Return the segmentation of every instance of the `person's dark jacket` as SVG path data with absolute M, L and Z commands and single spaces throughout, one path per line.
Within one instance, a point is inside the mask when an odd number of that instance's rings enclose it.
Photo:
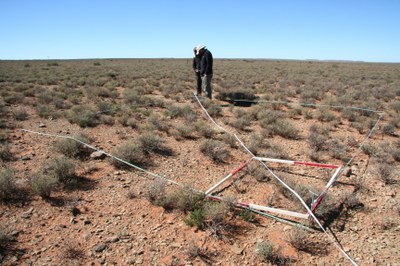
M 200 66 L 201 56 L 197 55 L 193 58 L 192 66 L 194 70 L 200 70 Z
M 210 51 L 206 49 L 203 54 L 200 63 L 200 74 L 203 75 L 209 75 L 213 74 L 213 57 Z

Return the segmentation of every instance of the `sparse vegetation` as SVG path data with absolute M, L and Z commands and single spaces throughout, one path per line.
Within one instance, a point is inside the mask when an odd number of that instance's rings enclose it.
M 141 147 L 144 152 L 149 154 L 154 153 L 164 155 L 172 155 L 173 152 L 171 148 L 168 147 L 164 144 L 165 142 L 162 138 L 155 134 L 151 132 L 145 132 L 138 137 L 138 140 Z
M 78 105 L 79 106 L 74 106 L 69 114 L 68 118 L 71 123 L 73 123 L 77 124 L 81 127 L 93 127 L 97 126 L 100 122 L 99 120 L 100 114 L 88 106 Z
M 85 253 L 80 243 L 76 242 L 73 240 L 67 240 L 64 244 L 64 248 L 62 256 L 64 260 L 64 262 L 69 264 L 70 263 L 74 264 L 77 263 L 83 259 L 84 259 L 85 255 Z
M 188 258 L 193 260 L 194 259 L 197 257 L 201 257 L 203 254 L 203 253 L 200 247 L 192 240 L 193 241 L 190 241 L 186 250 L 186 255 L 187 253 Z
M 248 210 L 244 210 L 239 212 L 239 216 L 244 220 L 251 223 L 255 221 L 256 219 L 256 214 L 255 216 L 254 212 Z
M 229 225 L 227 221 L 227 217 L 229 213 L 230 208 L 228 203 L 224 202 L 220 202 L 206 201 L 195 209 L 189 213 L 189 215 L 183 220 L 187 225 L 192 227 L 196 227 L 199 229 L 205 229 L 209 230 L 212 235 L 217 238 L 220 238 L 229 231 Z
M 20 108 L 15 109 L 13 112 L 14 118 L 19 121 L 22 121 L 27 120 L 28 116 L 28 114 L 25 108 L 20 107 Z
M 73 139 L 68 138 L 66 139 L 62 139 L 58 140 L 55 144 L 55 150 L 59 152 L 68 157 L 72 158 L 77 157 L 86 153 L 87 153 L 86 147 L 81 143 Z M 88 143 L 89 143 L 88 137 L 80 135 L 82 136 L 76 136 L 75 138 L 83 142 Z
M 394 169 L 393 165 L 391 165 L 385 162 L 378 162 L 376 166 L 376 172 L 377 178 L 381 181 L 386 185 L 388 185 L 392 184 L 396 182 L 394 178 L 395 169 Z
M 282 248 L 275 248 L 275 245 L 269 241 L 265 241 L 257 243 L 255 250 L 255 252 L 259 259 L 263 262 L 268 262 L 272 264 L 282 265 L 287 263 L 291 260 L 287 258 L 282 254 Z
M 295 248 L 300 251 L 303 251 L 312 254 L 326 255 L 327 253 L 326 245 L 325 243 L 321 244 L 316 242 L 312 240 L 310 234 L 308 233 L 303 229 L 299 228 L 295 228 L 295 230 L 290 233 L 288 242 Z
M 0 227 L 0 251 L 2 251 L 7 248 L 10 243 L 12 239 L 7 229 L 2 225 Z
M 57 186 L 58 180 L 54 177 L 49 175 L 39 174 L 35 176 L 34 176 L 31 182 L 32 191 L 43 198 L 50 198 L 51 194 L 55 189 Z
M 210 140 L 212 139 L 203 141 L 200 147 L 201 152 L 213 159 L 216 162 L 222 163 L 226 162 L 226 161 L 229 156 L 229 151 L 227 147 L 223 142 L 216 140 Z
M 189 226 L 194 227 L 201 229 L 203 229 L 205 225 L 204 224 L 205 217 L 204 210 L 203 208 L 199 208 L 195 210 L 194 210 L 191 212 L 190 212 L 188 217 L 184 218 L 184 222 Z
M 0 161 L 5 161 L 3 162 L 9 161 L 13 159 L 13 156 L 11 152 L 10 147 L 8 143 L 2 143 L 2 146 L 0 148 Z
M 14 178 L 14 172 L 10 169 L 4 169 L 0 170 L 0 202 L 5 202 L 10 200 L 14 198 L 15 197 L 16 189 L 17 189 Z
M 192 97 L 195 83 L 189 59 L 97 59 L 93 60 L 12 61 L 0 60 L 0 152 L 1 177 L 4 182 L 4 169 L 16 169 L 9 183 L 5 182 L 0 217 L 3 224 L 25 223 L 34 234 L 35 249 L 28 252 L 24 250 L 28 244 L 25 229 L 23 237 L 17 237 L 22 227 L 11 234 L 16 248 L 1 254 L 0 261 L 7 264 L 49 263 L 67 265 L 95 263 L 104 264 L 184 264 L 183 253 L 175 251 L 188 249 L 186 254 L 193 263 L 216 264 L 234 264 L 258 263 L 257 258 L 267 264 L 291 264 L 290 258 L 285 258 L 275 239 L 275 233 L 282 228 L 280 223 L 254 238 L 254 234 L 264 223 L 253 212 L 239 211 L 226 202 L 214 202 L 190 188 L 181 188 L 168 183 L 150 184 L 142 173 L 117 160 L 112 160 L 113 165 L 124 170 L 110 168 L 109 161 L 87 157 L 89 151 L 76 141 L 33 136 L 19 130 L 23 127 L 45 133 L 73 136 L 78 132 L 84 132 L 94 140 L 85 141 L 132 164 L 197 189 L 206 189 L 249 158 L 235 137 L 216 128 Z M 397 177 L 399 157 L 399 64 L 263 60 L 234 60 L 216 59 L 216 74 L 213 80 L 213 100 L 202 97 L 201 102 L 218 125 L 236 134 L 255 155 L 262 157 L 345 165 L 363 142 L 362 150 L 349 166 L 350 170 L 332 187 L 315 212 L 327 228 L 346 232 L 336 236 L 346 244 L 356 235 L 360 241 L 349 246 L 360 261 L 381 264 L 393 263 L 394 245 L 385 244 L 385 248 L 369 249 L 359 248 L 366 232 L 361 224 L 365 221 L 376 221 L 369 229 L 377 240 L 396 231 L 399 211 Z M 254 160 L 247 169 L 243 169 L 213 192 L 224 198 L 228 195 L 242 201 L 295 211 L 305 211 L 297 199 Z M 308 205 L 322 190 L 334 171 L 270 162 L 268 167 L 298 192 Z M 343 263 L 333 259 L 336 253 L 328 254 L 314 247 L 325 245 L 318 236 L 293 232 L 288 241 L 293 246 L 288 253 L 298 255 L 299 264 L 322 264 L 321 257 L 334 263 Z M 80 243 L 61 242 L 50 249 L 45 244 L 56 240 L 47 230 L 41 232 L 44 225 L 73 237 L 79 232 L 85 241 Z M 367 143 L 365 138 L 378 119 L 378 114 L 367 110 L 357 110 L 349 106 L 380 110 L 385 113 Z M 102 241 L 110 250 L 101 254 L 91 250 L 96 236 L 102 236 Z M 375 218 L 371 206 L 381 206 L 381 198 L 383 194 L 385 202 L 385 219 Z M 45 199 L 33 198 L 33 202 L 14 200 L 24 193 L 30 196 L 31 192 Z M 184 218 L 185 223 L 198 229 L 179 230 L 170 235 Z M 164 239 L 158 242 L 143 230 L 147 227 Z M 99 188 L 87 193 L 87 183 L 99 182 Z M 255 259 L 248 251 L 256 242 L 258 247 Z M 143 249 L 130 241 L 132 237 L 143 243 Z M 71 184 L 83 185 L 76 190 L 69 190 Z M 163 256 L 146 256 L 149 250 Z M 197 240 L 188 244 L 187 237 L 193 237 Z M 109 252 L 128 256 L 109 256 Z
M 76 178 L 75 171 L 76 166 L 73 160 L 67 158 L 63 156 L 62 157 L 58 157 L 50 160 L 47 165 L 43 168 L 43 174 L 53 178 L 59 182 L 60 183 L 66 185 L 76 182 Z
M 135 165 L 142 166 L 149 163 L 149 159 L 146 155 L 140 143 L 134 142 L 128 142 L 118 147 L 114 153 L 114 155 L 122 160 Z M 126 164 L 116 159 L 112 159 L 112 164 L 117 167 L 120 168 L 126 168 L 127 166 Z

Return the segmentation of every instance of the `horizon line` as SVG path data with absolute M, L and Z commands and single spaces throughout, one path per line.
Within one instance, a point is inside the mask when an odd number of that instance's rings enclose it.
M 0 61 L 62 61 L 85 60 L 183 60 L 192 59 L 192 57 L 98 57 L 98 58 L 95 57 L 91 58 L 49 58 L 43 59 L 45 58 L 21 59 L 0 59 Z M 379 63 L 396 64 L 400 63 L 400 61 L 371 61 L 357 60 L 335 59 L 294 59 L 272 58 L 262 58 L 240 57 L 235 58 L 233 57 L 214 57 L 214 59 L 219 60 L 251 60 L 258 61 L 256 60 L 263 61 L 309 61 L 316 62 L 349 63 Z

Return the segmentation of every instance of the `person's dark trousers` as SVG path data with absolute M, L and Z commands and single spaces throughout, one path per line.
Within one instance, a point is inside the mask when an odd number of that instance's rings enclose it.
M 211 99 L 212 97 L 212 90 L 211 86 L 212 74 L 208 74 L 210 75 L 203 76 L 202 79 L 202 88 L 205 93 L 207 97 Z
M 196 72 L 197 84 L 197 95 L 201 95 L 202 89 L 202 80 L 201 76 L 199 72 Z

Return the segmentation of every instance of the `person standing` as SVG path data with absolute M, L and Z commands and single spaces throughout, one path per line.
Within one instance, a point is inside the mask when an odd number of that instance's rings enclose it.
M 213 57 L 211 52 L 204 45 L 201 45 L 197 46 L 197 54 L 201 56 L 200 65 L 200 73 L 202 81 L 202 88 L 208 98 L 212 99 L 212 93 L 211 82 L 213 74 Z
M 193 48 L 194 54 L 192 65 L 194 71 L 196 76 L 197 86 L 197 95 L 201 95 L 202 89 L 202 79 L 200 73 L 200 63 L 201 57 L 197 52 L 197 48 L 198 48 L 197 46 Z

